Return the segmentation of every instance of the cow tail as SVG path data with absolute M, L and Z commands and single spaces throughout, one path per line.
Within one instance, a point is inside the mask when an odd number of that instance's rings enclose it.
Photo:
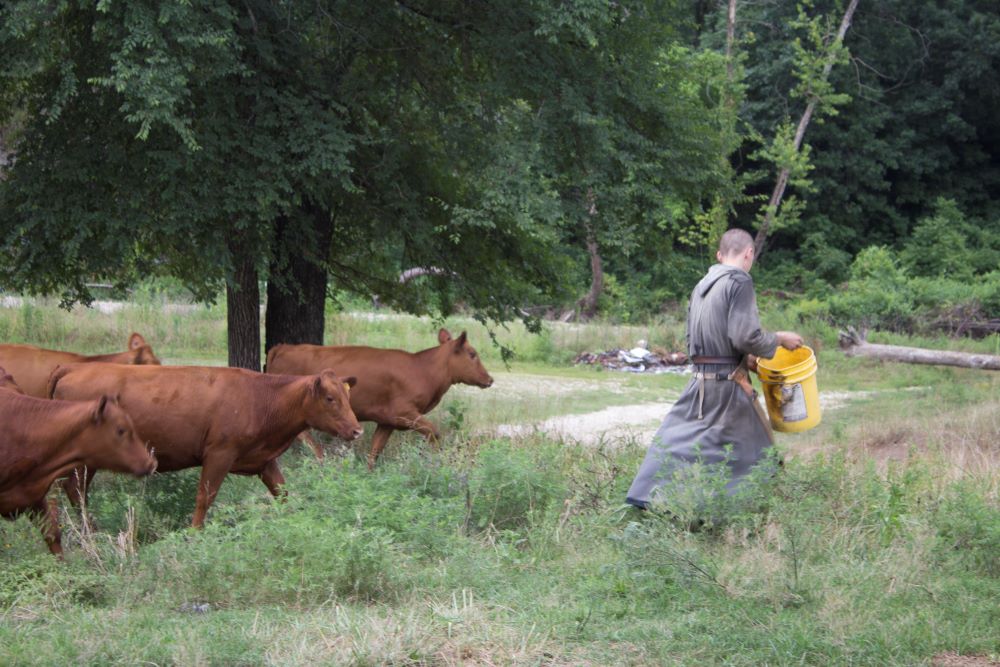
M 71 369 L 65 366 L 57 365 L 50 375 L 47 383 L 46 394 L 49 399 L 53 398 L 58 383 L 61 378 L 68 374 Z

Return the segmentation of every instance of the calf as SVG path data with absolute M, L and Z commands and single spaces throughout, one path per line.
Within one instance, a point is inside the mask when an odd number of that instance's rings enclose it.
M 101 396 L 98 400 L 86 402 L 51 401 L 22 395 L 9 390 L 0 391 L 0 515 L 11 520 L 23 512 L 44 518 L 43 533 L 51 553 L 62 555 L 57 507 L 54 502 L 46 503 L 45 497 L 52 483 L 83 465 L 88 469 L 107 469 L 142 476 L 150 474 L 156 468 L 156 461 L 136 435 L 132 421 L 116 400 Z
M 9 371 L 25 394 L 40 398 L 45 398 L 48 379 L 50 375 L 57 366 L 75 363 L 104 362 L 123 364 L 146 364 L 159 365 L 160 361 L 142 336 L 137 333 L 132 333 L 128 342 L 128 349 L 124 352 L 102 355 L 87 356 L 69 352 L 44 349 L 29 345 L 0 344 L 0 365 Z
M 458 383 L 488 388 L 494 380 L 485 369 L 475 349 L 468 343 L 465 331 L 455 340 L 445 328 L 438 333 L 439 345 L 417 353 L 358 346 L 277 345 L 268 352 L 265 373 L 309 374 L 328 367 L 339 373 L 360 376 L 364 381 L 350 396 L 350 405 L 360 421 L 371 421 L 377 424 L 368 458 L 368 467 L 372 468 L 394 430 L 417 430 L 435 447 L 439 436 L 438 428 L 423 416 L 434 408 L 452 385 Z M 320 459 L 323 451 L 313 442 L 309 442 Z
M 134 420 L 139 437 L 153 448 L 159 462 L 158 470 L 164 472 L 202 466 L 192 526 L 200 527 L 227 473 L 257 475 L 275 497 L 284 481 L 277 460 L 302 430 L 313 427 L 352 441 L 363 432 L 349 405 L 348 388 L 355 385 L 355 378 L 339 379 L 331 370 L 306 377 L 264 374 L 236 368 L 181 366 L 176 367 L 128 366 L 112 364 L 76 364 L 55 370 L 49 384 L 49 395 L 61 399 L 84 399 L 105 393 L 118 394 Z M 64 487 L 74 505 L 85 499 L 89 471 L 80 471 L 79 478 L 70 478 Z
M 0 367 L 0 390 L 6 390 L 18 394 L 24 394 L 12 376 L 6 372 L 4 368 Z

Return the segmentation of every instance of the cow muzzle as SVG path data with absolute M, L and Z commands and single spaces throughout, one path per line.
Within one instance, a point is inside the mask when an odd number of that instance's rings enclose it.
M 154 457 L 150 456 L 147 462 L 136 472 L 136 476 L 141 477 L 145 477 L 150 475 L 156 471 L 158 464 L 157 460 Z

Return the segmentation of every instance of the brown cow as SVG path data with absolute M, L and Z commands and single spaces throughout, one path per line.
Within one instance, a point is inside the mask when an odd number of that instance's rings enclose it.
M 303 374 L 314 373 L 320 369 L 331 368 L 337 372 L 361 377 L 363 382 L 350 396 L 351 406 L 360 421 L 374 421 L 377 425 L 368 459 L 368 467 L 372 468 L 394 430 L 417 430 L 435 447 L 439 436 L 438 428 L 423 416 L 434 408 L 452 385 L 458 383 L 488 388 L 494 380 L 485 369 L 475 349 L 468 345 L 466 331 L 455 340 L 446 329 L 440 329 L 438 337 L 440 345 L 415 353 L 396 350 L 357 346 L 276 345 L 268 352 L 265 373 Z M 322 449 L 313 442 L 309 442 L 318 458 L 322 458 Z
M 167 367 L 103 364 L 76 364 L 55 370 L 50 381 L 49 392 L 53 398 L 81 400 L 105 393 L 118 395 L 134 420 L 139 437 L 153 448 L 158 460 L 158 470 L 164 472 L 202 466 L 192 526 L 200 527 L 227 473 L 258 475 L 271 493 L 277 498 L 284 481 L 277 459 L 305 428 L 317 428 L 351 441 L 364 433 L 351 409 L 347 393 L 355 378 L 338 378 L 331 370 L 308 377 L 269 375 L 237 368 L 185 366 Z M 78 505 L 85 497 L 90 472 L 81 470 L 78 478 L 70 478 L 64 486 L 72 502 Z
M 43 533 L 51 553 L 62 555 L 57 507 L 54 501 L 47 503 L 45 497 L 53 482 L 83 465 L 89 470 L 106 469 L 142 476 L 150 474 L 156 467 L 156 461 L 136 435 L 132 421 L 116 400 L 101 396 L 99 400 L 86 402 L 53 401 L 20 395 L 11 391 L 0 391 L 0 515 L 11 520 L 23 512 L 42 517 L 44 522 Z
M 0 390 L 6 390 L 18 394 L 24 394 L 24 393 L 14 379 L 4 368 L 0 367 Z
M 0 344 L 0 365 L 9 371 L 25 394 L 40 398 L 45 398 L 49 376 L 58 365 L 65 365 L 74 363 L 107 362 L 122 364 L 146 364 L 159 365 L 160 361 L 142 336 L 133 332 L 129 338 L 127 351 L 118 353 L 89 356 L 68 352 L 44 349 L 29 345 Z

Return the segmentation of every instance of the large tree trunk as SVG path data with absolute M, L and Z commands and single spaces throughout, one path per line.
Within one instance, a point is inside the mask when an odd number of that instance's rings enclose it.
M 780 205 L 790 176 L 790 170 L 786 167 L 780 171 L 760 228 L 755 239 L 755 256 L 759 258 L 763 253 L 768 232 Z M 794 149 L 796 154 L 800 149 L 805 133 L 818 102 L 817 97 L 811 97 L 797 127 L 794 139 Z M 844 14 L 834 43 L 842 42 L 849 28 L 859 0 L 851 0 Z M 825 64 L 822 73 L 822 80 L 826 81 L 834 64 L 834 58 L 830 57 Z
M 840 344 L 846 356 L 860 356 L 874 358 L 879 360 L 919 364 L 956 366 L 984 370 L 1000 370 L 1000 356 L 957 352 L 945 350 L 935 350 L 901 346 L 866 343 L 863 335 L 850 329 L 840 334 Z
M 327 270 L 325 265 L 330 249 L 333 227 L 329 212 L 319 206 L 309 205 L 303 208 L 299 221 L 303 226 L 297 227 L 287 218 L 278 219 L 276 234 L 276 244 L 279 250 L 271 264 L 267 293 L 267 305 L 265 321 L 265 347 L 267 351 L 279 343 L 296 344 L 300 343 L 323 344 L 325 321 L 325 304 L 327 285 Z
M 260 295 L 257 272 L 253 256 L 237 241 L 230 244 L 230 251 L 233 258 L 234 268 L 232 280 L 227 281 L 227 318 L 228 362 L 230 366 L 260 371 Z

